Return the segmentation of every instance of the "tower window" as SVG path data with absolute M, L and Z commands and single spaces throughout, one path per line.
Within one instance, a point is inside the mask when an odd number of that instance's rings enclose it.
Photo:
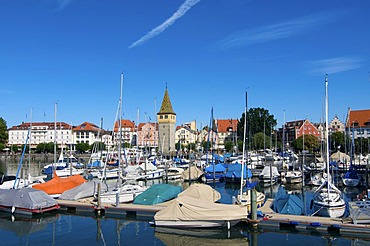
M 168 119 L 168 115 L 165 115 L 165 119 Z

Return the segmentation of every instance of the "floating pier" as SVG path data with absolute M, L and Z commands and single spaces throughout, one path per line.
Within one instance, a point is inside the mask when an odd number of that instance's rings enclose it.
M 359 238 L 365 238 L 370 239 L 370 224 L 353 224 L 352 219 L 348 218 L 347 219 L 335 218 L 312 216 L 294 215 L 280 214 L 276 213 L 271 209 L 271 205 L 274 199 L 268 199 L 260 210 L 263 214 L 263 217 L 259 219 L 258 226 L 262 230 L 264 229 L 268 231 L 275 230 L 285 230 L 289 231 L 296 232 L 315 234 L 315 233 L 322 234 L 332 234 L 339 235 L 344 237 Z
M 257 220 L 245 220 L 244 222 L 252 224 L 255 228 L 257 224 L 258 230 L 267 231 L 285 231 L 297 233 L 312 234 L 326 234 L 354 238 L 364 238 L 370 241 L 370 224 L 354 224 L 351 218 L 346 219 L 311 216 L 295 215 L 279 214 L 274 212 L 271 208 L 273 199 L 267 199 L 264 205 L 257 210 L 264 216 L 259 216 Z M 118 205 L 103 203 L 98 207 L 97 202 L 95 202 L 91 199 L 84 199 L 79 201 L 62 200 L 58 200 L 59 205 L 61 206 L 60 210 L 65 212 L 79 214 L 77 213 L 89 214 L 97 216 L 105 216 L 113 218 L 145 219 L 149 221 L 153 219 L 155 213 L 165 208 L 167 203 L 153 205 L 121 204 Z
M 144 217 L 148 217 L 152 219 L 156 213 L 167 206 L 165 204 L 161 205 L 141 205 L 129 203 L 123 203 L 116 206 L 113 204 L 106 203 L 102 203 L 98 207 L 98 203 L 93 201 L 92 199 L 83 199 L 79 201 L 63 200 L 57 200 L 59 205 L 61 206 L 60 210 L 65 211 L 69 213 L 89 213 L 94 214 L 97 216 L 105 216 L 122 218 L 123 217 L 137 217 L 135 218 Z

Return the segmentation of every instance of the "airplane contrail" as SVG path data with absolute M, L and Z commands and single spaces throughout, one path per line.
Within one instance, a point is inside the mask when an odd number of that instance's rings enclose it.
M 149 32 L 144 36 L 130 45 L 129 48 L 133 48 L 134 47 L 139 46 L 150 39 L 160 34 L 161 33 L 173 24 L 176 20 L 180 18 L 196 4 L 202 0 L 186 0 L 178 9 L 174 14 L 160 25 L 156 27 Z

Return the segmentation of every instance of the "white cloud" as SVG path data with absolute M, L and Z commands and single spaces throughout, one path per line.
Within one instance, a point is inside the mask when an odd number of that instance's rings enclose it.
M 240 31 L 232 34 L 227 37 L 219 42 L 218 41 L 218 46 L 223 49 L 232 48 L 237 48 L 254 44 L 267 42 L 280 39 L 288 38 L 297 35 L 302 34 L 313 29 L 317 26 L 321 25 L 329 21 L 335 17 L 339 13 L 322 13 L 304 17 L 297 19 L 279 23 L 246 30 Z
M 74 0 L 54 0 L 58 6 L 58 10 L 62 10 L 63 9 L 73 1 Z
M 325 59 L 321 60 L 313 61 L 309 63 L 313 68 L 309 71 L 313 74 L 321 75 L 324 74 L 333 74 L 345 71 L 352 70 L 356 69 L 361 67 L 361 59 L 354 57 L 337 57 L 335 58 Z
M 149 32 L 138 40 L 133 43 L 129 46 L 129 48 L 133 48 L 134 47 L 139 46 L 150 39 L 158 35 L 164 31 L 173 24 L 176 20 L 180 18 L 196 4 L 202 0 L 186 0 L 178 9 L 174 14 L 160 25 L 156 27 Z

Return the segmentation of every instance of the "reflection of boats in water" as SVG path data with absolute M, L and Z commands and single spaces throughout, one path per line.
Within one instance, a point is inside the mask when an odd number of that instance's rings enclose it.
M 192 229 L 177 229 L 171 228 L 155 227 L 155 237 L 162 241 L 166 246 L 199 245 L 249 245 L 249 238 L 242 235 L 239 231 L 235 230 L 230 231 L 221 229 L 204 229 L 200 230 Z
M 20 216 L 9 215 L 9 213 L 0 212 L 0 229 L 2 230 L 11 231 L 15 233 L 18 237 L 28 235 L 45 229 L 49 223 L 56 221 L 60 214 L 55 214 L 48 216 L 43 215 L 43 216 Z
M 356 187 L 344 187 L 343 191 L 345 195 L 349 195 L 354 196 L 356 197 L 359 193 L 360 195 L 360 190 Z
M 288 184 L 288 183 L 284 185 L 285 190 L 297 193 L 301 193 L 302 191 L 302 183 L 290 184 Z

